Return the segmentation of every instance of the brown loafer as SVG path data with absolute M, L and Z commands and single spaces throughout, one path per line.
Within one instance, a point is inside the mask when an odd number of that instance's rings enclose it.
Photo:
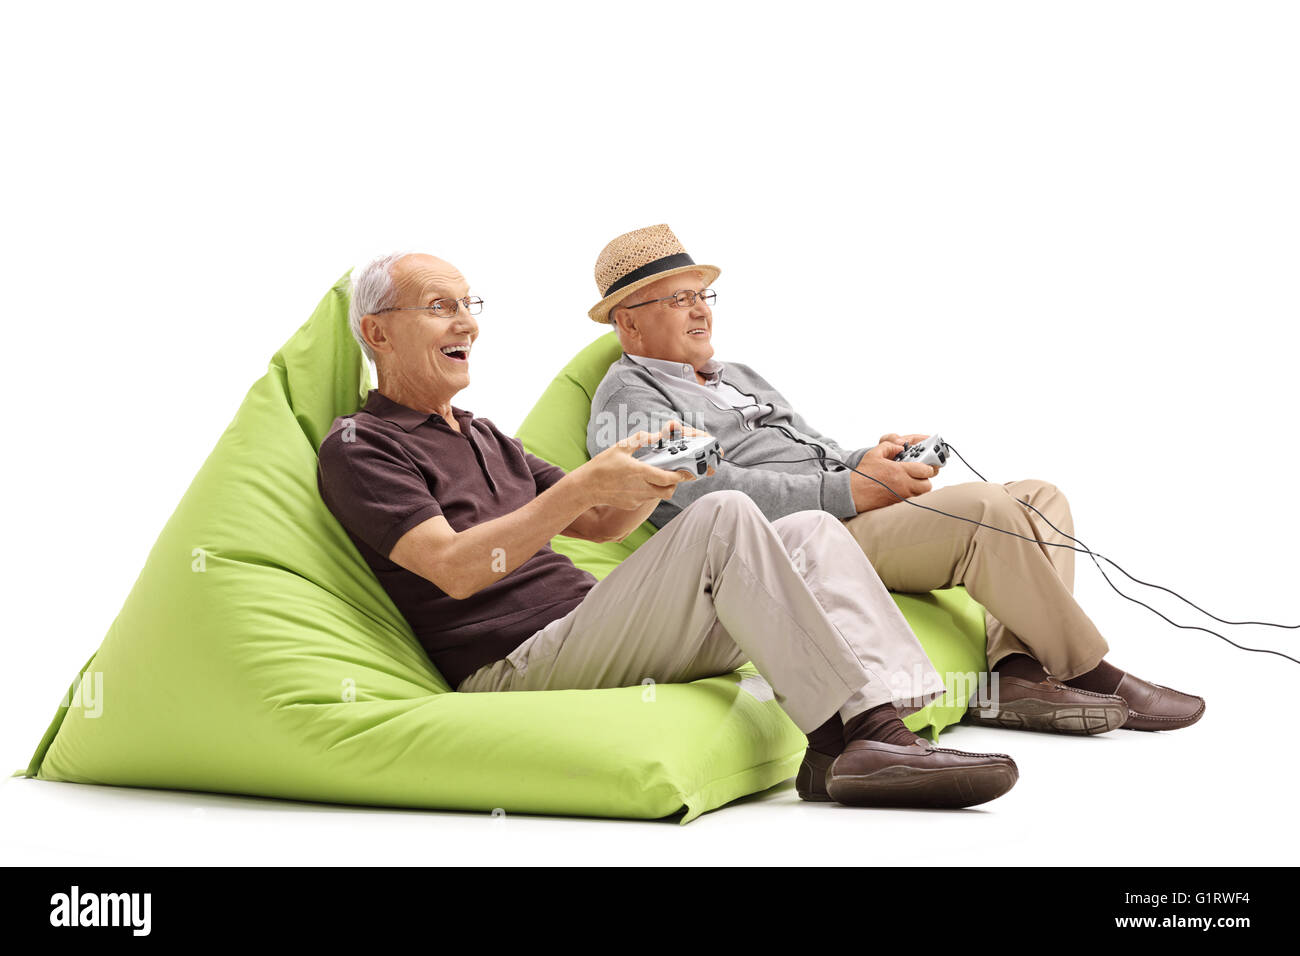
M 1170 730 L 1186 727 L 1198 721 L 1204 713 L 1205 702 L 1202 698 L 1145 681 L 1126 672 L 1115 693 L 1127 702 L 1128 716 L 1122 728 L 1143 731 Z
M 913 745 L 907 746 L 864 740 L 850 741 L 841 755 L 834 760 L 826 776 L 827 793 L 836 802 L 849 806 L 932 808 L 956 809 L 985 803 L 1008 792 L 1018 779 L 1018 770 L 1013 760 L 1005 754 L 977 754 L 936 747 L 929 741 L 919 738 Z
M 1039 683 L 1015 677 L 999 677 L 997 701 L 983 701 L 977 696 L 972 698 L 962 722 L 969 724 L 1075 735 L 1094 735 L 1114 730 L 1124 725 L 1129 718 L 1129 707 L 1124 698 L 1116 695 L 1105 695 L 1071 687 L 1052 678 Z
M 810 749 L 806 750 L 804 758 L 795 778 L 796 791 L 801 799 L 814 802 L 832 802 L 826 787 L 826 774 L 836 757 Z

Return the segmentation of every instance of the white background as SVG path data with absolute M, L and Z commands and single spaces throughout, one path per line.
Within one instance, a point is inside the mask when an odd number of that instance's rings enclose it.
M 379 252 L 417 248 L 450 258 L 487 302 L 463 405 L 513 431 L 554 372 L 600 330 L 584 314 L 597 297 L 591 267 L 608 238 L 667 221 L 697 260 L 721 265 L 714 331 L 719 357 L 756 365 L 821 429 L 852 448 L 889 431 L 941 431 L 991 480 L 1044 477 L 1068 492 L 1081 538 L 1141 576 L 1171 586 L 1224 617 L 1300 622 L 1295 599 L 1296 363 L 1300 202 L 1300 17 L 1289 3 L 556 3 L 5 5 L 0 57 L 3 302 L 11 392 L 3 429 L 5 687 L 0 699 L 0 751 L 6 771 L 25 766 L 69 681 L 103 637 L 165 521 L 265 363 L 346 268 Z M 1092 567 L 1080 566 L 1079 599 L 1109 637 L 1114 664 L 1208 699 L 1207 717 L 1186 731 L 1077 740 L 963 726 L 944 736 L 948 746 L 1010 752 L 1021 764 L 1017 789 L 982 810 L 947 815 L 801 806 L 789 784 L 687 826 L 398 813 L 16 781 L 0 787 L 4 859 L 27 862 L 338 861 L 336 835 L 369 834 L 367 860 L 486 859 L 718 860 L 922 863 L 1034 862 L 1049 844 L 1062 864 L 1293 861 L 1295 664 L 1173 628 L 1111 593 Z M 1240 628 L 1239 641 L 1299 652 L 1298 632 Z M 969 480 L 958 463 L 941 481 Z

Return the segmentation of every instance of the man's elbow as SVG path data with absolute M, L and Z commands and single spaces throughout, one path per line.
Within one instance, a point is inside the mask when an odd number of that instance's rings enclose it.
M 567 536 L 594 543 L 607 543 L 618 539 L 618 512 L 605 506 L 595 506 L 567 529 L 563 533 Z
M 466 600 L 479 590 L 466 577 L 440 575 L 436 577 L 427 569 L 421 569 L 418 573 L 449 597 L 455 600 Z
M 640 524 L 626 528 L 611 536 L 610 540 L 614 542 L 621 543 L 627 540 L 640 526 Z

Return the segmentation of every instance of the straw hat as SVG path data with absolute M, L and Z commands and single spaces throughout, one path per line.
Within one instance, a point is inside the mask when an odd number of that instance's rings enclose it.
M 596 284 L 603 299 L 589 310 L 589 315 L 595 322 L 608 323 L 610 309 L 633 292 L 664 277 L 692 271 L 703 273 L 705 284 L 711 284 L 720 274 L 720 268 L 710 265 L 696 264 L 667 225 L 661 224 L 632 231 L 619 236 L 606 245 L 599 255 L 594 270 Z

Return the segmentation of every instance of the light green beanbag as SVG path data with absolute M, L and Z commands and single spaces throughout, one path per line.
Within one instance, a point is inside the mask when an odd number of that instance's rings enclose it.
M 905 719 L 907 726 L 918 734 L 927 731 L 934 740 L 942 729 L 959 721 L 965 713 L 967 700 L 976 687 L 979 673 L 986 670 L 984 609 L 967 596 L 964 587 L 924 594 L 895 594 L 894 598 L 949 688 L 945 696 Z M 570 471 L 587 461 L 586 436 L 592 397 L 610 365 L 622 355 L 615 332 L 607 333 L 580 352 L 551 384 L 521 426 L 518 435 L 528 451 Z M 596 543 L 561 536 L 553 540 L 553 548 L 596 576 L 601 578 L 654 534 L 654 526 L 648 522 L 622 542 Z
M 239 793 L 304 800 L 441 809 L 656 818 L 685 810 L 682 821 L 794 776 L 806 742 L 752 669 L 685 685 L 499 694 L 452 692 L 318 494 L 316 449 L 335 416 L 356 411 L 371 383 L 359 349 L 348 332 L 346 282 L 339 281 L 257 381 L 163 530 L 109 634 L 72 686 L 24 773 L 44 780 Z M 574 406 L 558 429 L 585 430 L 587 409 Z

